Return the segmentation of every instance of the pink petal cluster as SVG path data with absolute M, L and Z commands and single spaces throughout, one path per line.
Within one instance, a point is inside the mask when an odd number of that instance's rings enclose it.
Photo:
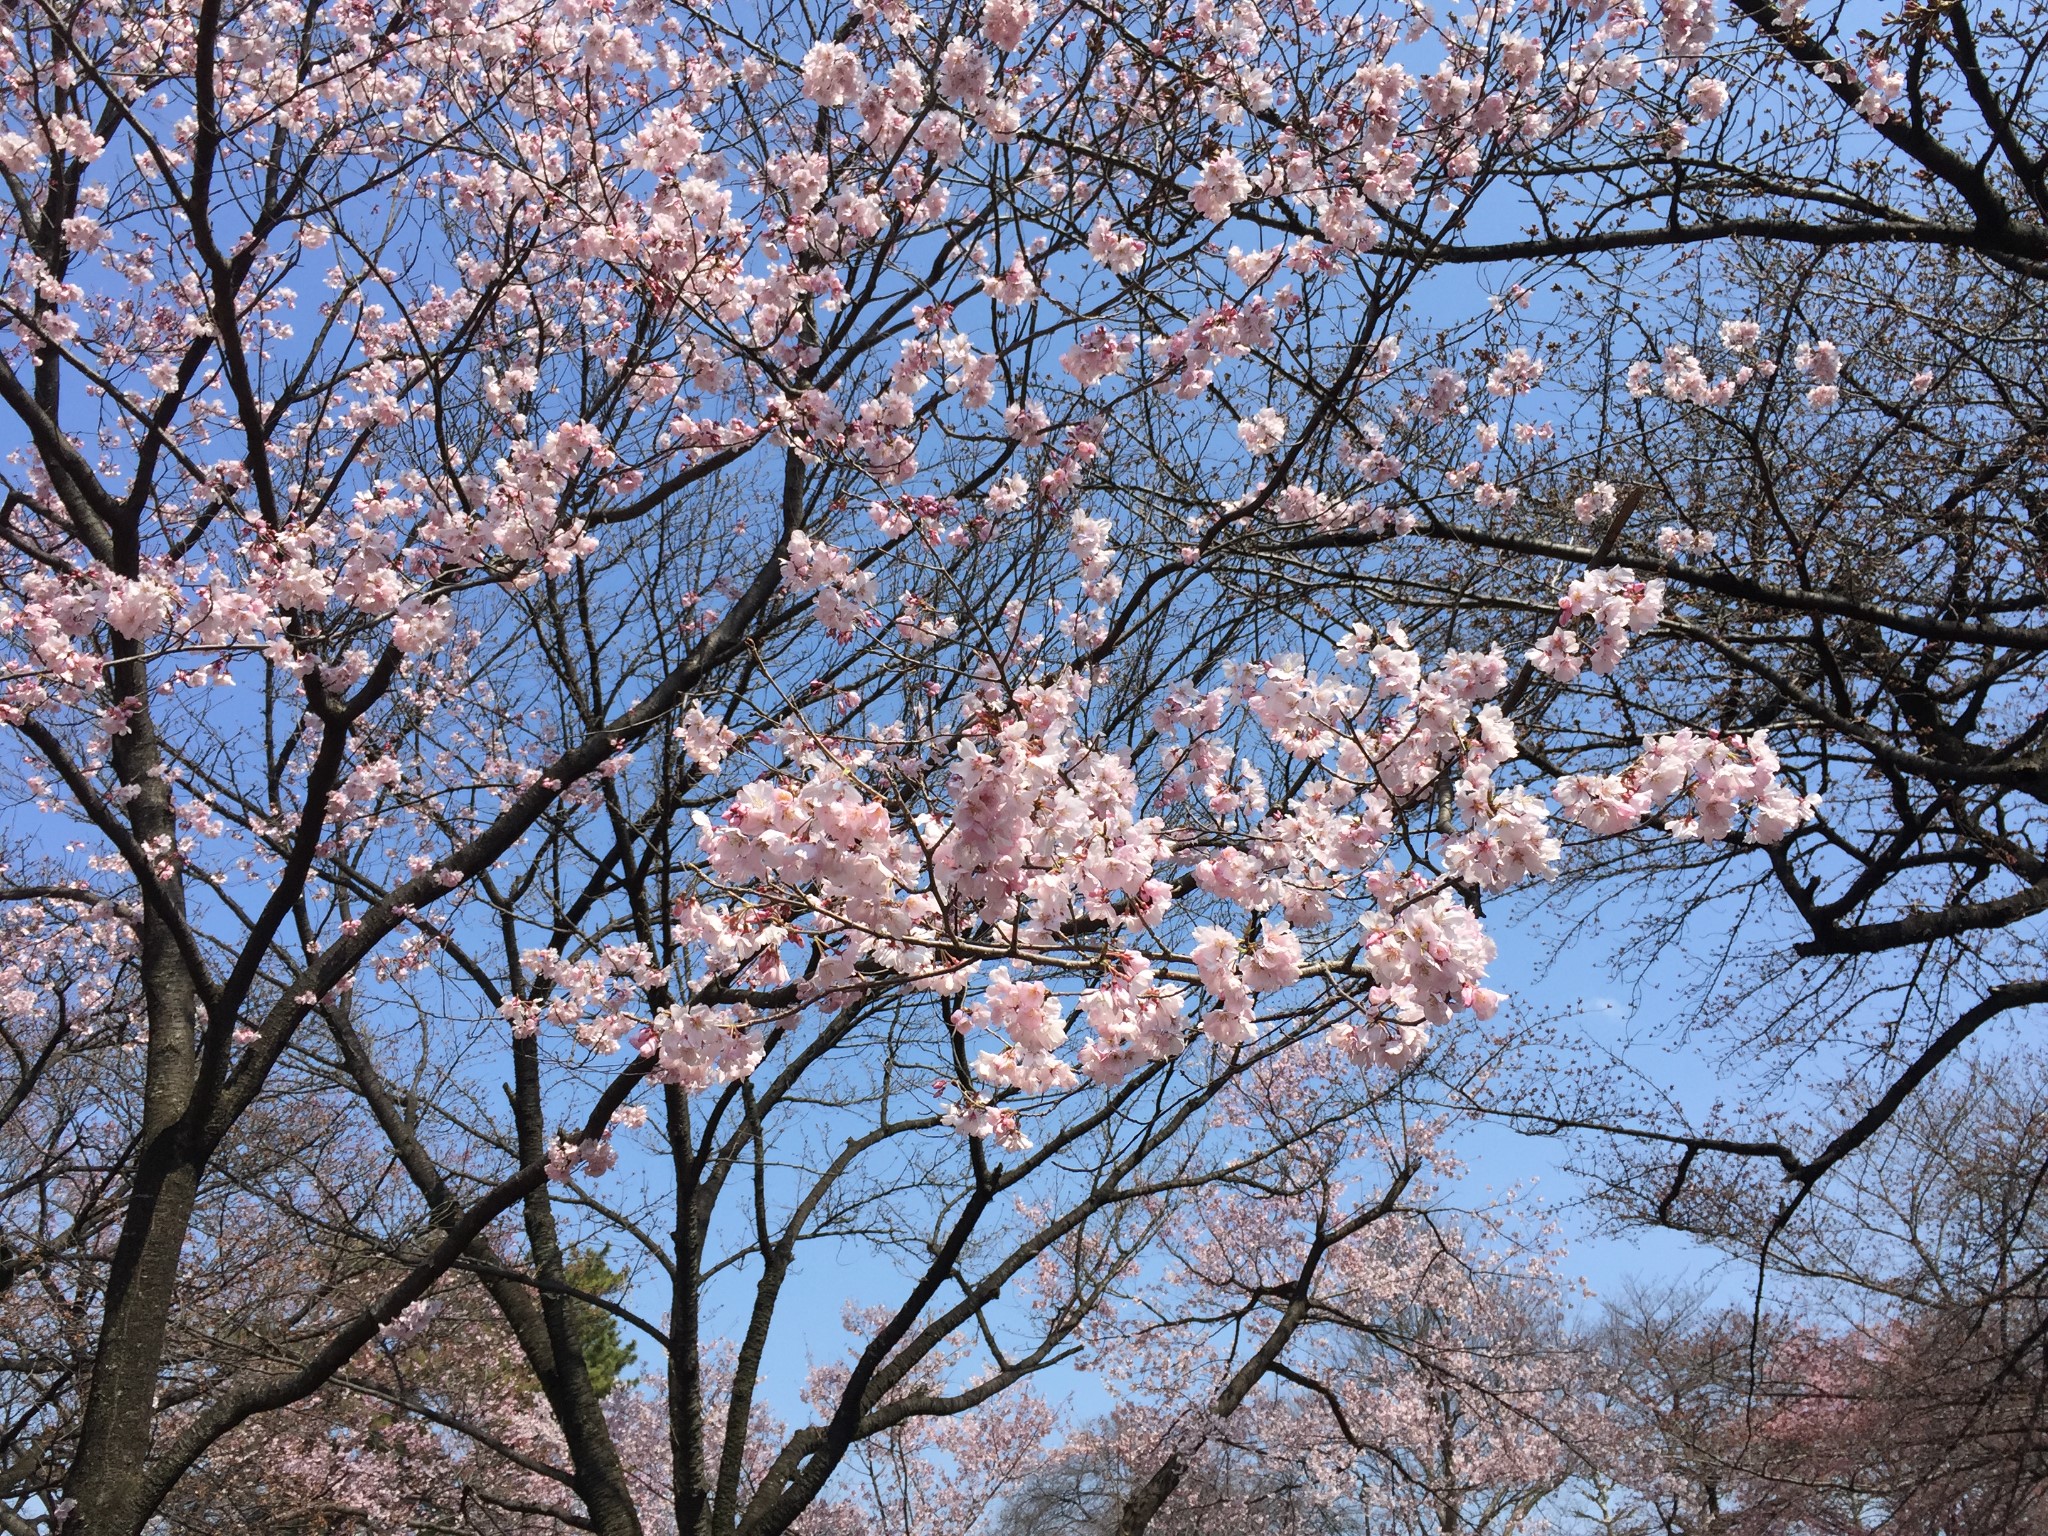
M 1742 813 L 1750 813 L 1744 841 L 1756 844 L 1774 844 L 1816 815 L 1821 797 L 1797 793 L 1777 779 L 1781 763 L 1763 733 L 1728 738 L 1686 730 L 1648 739 L 1639 758 L 1618 774 L 1578 774 L 1561 777 L 1551 789 L 1565 818 L 1602 837 L 1631 831 L 1657 816 L 1672 837 L 1717 842 L 1728 837 Z M 1671 806 L 1682 798 L 1690 802 L 1690 814 L 1670 815 Z
M 1610 674 L 1628 650 L 1632 637 L 1654 629 L 1662 613 L 1666 584 L 1661 580 L 1640 578 L 1624 567 L 1589 570 L 1570 584 L 1560 604 L 1558 626 L 1525 655 L 1528 663 L 1559 682 L 1574 682 L 1585 667 L 1602 676 Z M 1583 650 L 1577 625 L 1588 620 L 1595 626 L 1595 639 L 1590 651 Z

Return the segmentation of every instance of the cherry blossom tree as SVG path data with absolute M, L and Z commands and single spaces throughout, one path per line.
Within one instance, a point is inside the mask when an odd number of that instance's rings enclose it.
M 1631 1451 L 1600 1469 L 1612 1528 L 1712 1532 L 1889 1530 L 1956 1533 L 2041 1530 L 2048 1505 L 2041 1475 L 2042 1261 L 2038 1207 L 2042 1081 L 2039 1060 L 1976 1058 L 1963 1078 L 1918 1097 L 1803 1207 L 1774 1252 L 1770 1304 L 1763 1310 L 1714 1304 L 1684 1293 L 1633 1297 L 1611 1313 L 1598 1377 Z M 1771 1202 L 1752 1191 L 1750 1213 L 1766 1219 Z
M 1549 487 L 1549 497 L 1473 513 L 1440 501 L 1431 532 L 1446 548 L 1432 585 L 1485 558 L 1490 602 L 1540 594 L 1550 566 L 1601 549 L 1666 583 L 1659 628 L 1632 654 L 1656 686 L 1601 676 L 1562 641 L 1546 654 L 1548 702 L 1521 711 L 1524 757 L 1565 767 L 1671 725 L 1706 700 L 1724 731 L 1767 729 L 1792 778 L 1825 794 L 1821 813 L 1772 847 L 1767 882 L 1723 845 L 1628 836 L 1563 871 L 1581 898 L 1560 905 L 1596 923 L 1631 891 L 1620 966 L 1717 1075 L 1719 1102 L 1682 1105 L 1647 1076 L 1531 1085 L 1506 1107 L 1527 1127 L 1598 1132 L 1588 1167 L 1638 1217 L 1725 1236 L 1723 1186 L 1752 1161 L 1782 1183 L 1781 1209 L 1748 1229 L 1763 1238 L 1980 1035 L 2017 1025 L 2043 1000 L 2033 742 L 2044 727 L 2035 697 L 2039 378 L 2027 279 L 1962 256 L 1931 263 L 1897 251 L 1792 258 L 1748 245 L 1584 284 L 1569 306 L 1590 359 L 1578 371 L 1581 422 L 1522 457 L 1508 478 Z M 1651 364 L 1643 319 L 1622 304 L 1629 285 L 1668 291 L 1689 340 Z M 1647 787 L 1639 770 L 1592 780 L 1623 800 Z M 1589 799 L 1565 814 L 1602 816 L 1607 804 Z
M 10 1376 L 9 1529 L 128 1536 L 235 1466 L 241 1436 L 374 1393 L 363 1364 L 438 1302 L 489 1300 L 537 1428 L 377 1387 L 386 1406 L 565 1490 L 522 1512 L 607 1533 L 797 1530 L 892 1445 L 961 1445 L 1099 1333 L 1102 1309 L 1209 1192 L 1256 1187 L 1398 1095 L 1435 1037 L 1480 1039 L 1501 1004 L 1482 904 L 1559 868 L 1572 845 L 1654 837 L 1651 878 L 1698 845 L 1731 857 L 1827 834 L 1805 757 L 1787 774 L 1773 727 L 1649 649 L 1711 621 L 1667 611 L 1673 584 L 1713 591 L 1672 548 L 1623 550 L 1635 490 L 1574 489 L 1602 536 L 1549 545 L 1446 518 L 1442 503 L 1560 511 L 1541 402 L 1552 351 L 1510 336 L 1537 267 L 1729 240 L 1932 250 L 2027 282 L 2043 254 L 2026 27 L 1945 7 L 1852 39 L 1831 21 L 1739 2 L 1727 32 L 1702 0 L 1432 11 L 987 4 L 713 8 L 601 0 L 149 6 L 46 0 L 10 11 L 6 30 L 7 464 L 0 720 L 10 739 L 5 941 L 8 1304 L 34 1295 L 36 1353 Z M 848 1244 L 886 1275 L 845 1358 L 812 1378 L 800 1424 L 768 1411 L 769 1363 Z M 1775 314 L 1773 333 L 1727 332 L 1731 357 L 1788 350 L 1809 411 L 1836 411 L 1877 363 Z M 595 1306 L 661 1359 L 664 1441 L 610 1402 L 582 1345 Z M 1711 410 L 1757 383 L 1676 348 L 1674 307 L 1633 384 Z M 1536 580 L 1446 581 L 1439 551 L 1463 546 L 1553 560 Z M 1898 631 L 1941 642 L 1965 622 L 2026 636 L 2026 602 L 1914 615 Z M 627 1302 L 578 1280 L 586 1245 L 609 1242 L 637 1281 Z M 1600 723 L 1601 687 L 1655 696 L 1650 730 Z M 248 1207 L 306 1267 L 250 1265 Z M 1533 726 L 1582 708 L 1575 749 L 1526 751 Z M 1447 270 L 1523 263 L 1491 297 Z M 1889 623 L 1823 591 L 1817 612 Z
M 492 1316 L 441 1307 L 433 1319 L 403 1319 L 328 1389 L 276 1415 L 267 1415 L 226 1437 L 167 1501 L 157 1516 L 166 1530 L 233 1533 L 291 1530 L 339 1532 L 393 1529 L 518 1532 L 522 1536 L 557 1536 L 585 1525 L 563 1472 L 560 1435 L 510 1336 Z
M 1513 1203 L 1460 1212 L 1442 1199 L 1460 1170 L 1423 1125 L 1410 1126 L 1399 1150 L 1353 1131 L 1296 1160 L 1289 1184 L 1256 1189 L 1213 1188 L 1186 1210 L 1163 1245 L 1168 1268 L 1106 1312 L 1100 1325 L 1115 1341 L 1100 1350 L 1119 1405 L 1103 1423 L 1072 1433 L 1008 1510 L 1012 1530 L 1139 1532 L 1190 1527 L 1249 1532 L 1345 1530 L 1497 1533 L 1525 1529 L 1567 1480 L 1605 1464 L 1605 1416 L 1579 1400 L 1591 1361 L 1571 1332 L 1554 1257 L 1525 1230 Z

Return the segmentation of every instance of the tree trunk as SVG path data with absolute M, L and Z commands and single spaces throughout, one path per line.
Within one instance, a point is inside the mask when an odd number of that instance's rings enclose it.
M 641 1526 L 616 1447 L 591 1384 L 587 1366 L 574 1333 L 570 1298 L 554 1287 L 565 1282 L 563 1258 L 547 1186 L 543 1183 L 525 1199 L 525 1223 L 535 1274 L 549 1285 L 538 1295 L 554 1369 L 542 1378 L 543 1388 L 569 1446 L 576 1490 L 598 1536 L 641 1536 Z M 530 1038 L 514 1042 L 515 1092 L 521 1160 L 529 1165 L 545 1155 L 546 1134 L 540 1088 L 537 1042 Z
M 183 886 L 174 870 L 156 882 L 157 899 L 142 902 L 140 969 L 147 1024 L 143 1116 L 134 1177 L 108 1276 L 100 1330 L 77 1448 L 66 1486 L 73 1507 L 63 1526 L 66 1536 L 137 1536 L 154 1510 L 143 1506 L 143 1474 L 152 1440 L 156 1393 L 181 1260 L 207 1157 L 192 1133 L 196 1074 L 196 990 L 163 907 L 183 920 Z M 129 814 L 134 839 L 144 850 L 172 846 L 175 833 L 169 786 L 154 773 L 161 761 L 149 712 L 142 708 L 114 743 L 114 762 L 121 781 L 138 789 Z M 146 691 L 138 663 L 115 673 Z

